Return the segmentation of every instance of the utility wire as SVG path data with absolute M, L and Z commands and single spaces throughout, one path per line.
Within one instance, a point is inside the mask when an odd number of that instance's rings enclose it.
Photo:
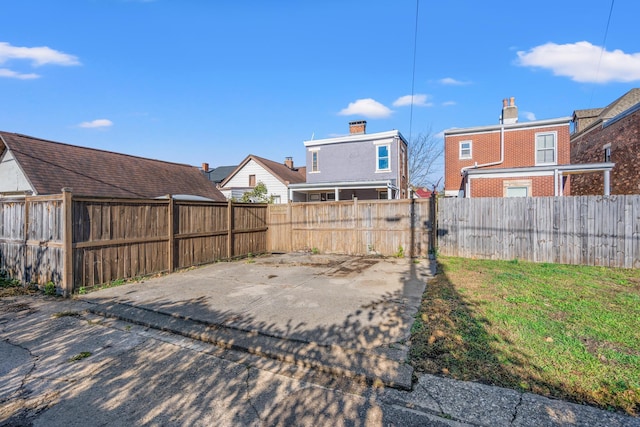
M 597 66 L 595 78 L 595 82 L 598 83 L 599 72 L 602 60 L 603 55 L 606 48 L 606 42 L 607 38 L 614 5 L 615 0 L 611 0 L 611 4 L 603 40 L 599 60 Z M 593 96 L 595 89 L 592 93 L 589 105 L 590 107 L 592 104 Z
M 409 141 L 411 144 L 412 138 L 412 125 L 413 115 L 414 97 L 415 77 L 416 63 L 417 41 L 418 28 L 419 6 L 419 0 L 416 0 L 415 26 L 414 33 L 414 39 L 413 62 L 412 74 L 411 93 L 410 118 L 409 129 Z

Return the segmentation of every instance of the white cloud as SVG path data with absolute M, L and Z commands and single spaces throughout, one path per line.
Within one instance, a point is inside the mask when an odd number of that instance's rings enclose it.
M 531 121 L 535 121 L 536 119 L 535 113 L 523 111 L 522 113 L 527 120 Z
M 446 101 L 442 103 L 442 106 L 453 106 L 458 104 L 454 101 Z
M 107 119 L 98 119 L 88 122 L 83 122 L 78 125 L 79 127 L 84 128 L 104 128 L 109 127 L 113 125 L 113 122 Z
M 428 107 L 434 105 L 431 103 L 427 103 L 428 95 L 424 94 L 417 94 L 413 95 L 406 95 L 399 98 L 393 102 L 393 106 L 399 107 L 402 106 L 407 106 L 411 105 L 413 100 L 413 105 L 420 106 Z
M 9 69 L 4 68 L 0 68 L 0 77 L 10 78 L 23 79 L 23 80 L 30 79 L 35 79 L 40 77 L 40 75 L 33 73 L 25 74 L 19 73 Z
M 360 115 L 369 118 L 387 118 L 394 112 L 387 107 L 371 98 L 367 98 L 365 99 L 359 99 L 354 102 L 352 102 L 345 108 L 338 113 L 341 115 Z
M 81 65 L 76 56 L 57 51 L 45 46 L 41 47 L 21 47 L 13 46 L 5 42 L 0 42 L 0 64 L 13 59 L 21 59 L 30 60 L 33 66 L 41 66 L 47 64 L 51 64 L 67 66 Z
M 450 77 L 446 77 L 439 80 L 439 84 L 440 83 L 444 85 L 466 85 L 470 83 L 468 82 L 460 81 Z
M 528 67 L 538 67 L 552 70 L 555 75 L 568 77 L 577 82 L 586 83 L 629 82 L 640 80 L 640 53 L 629 54 L 619 50 L 607 51 L 586 41 L 561 45 L 553 43 L 547 43 L 543 45 L 537 46 L 526 52 L 522 51 L 517 52 L 518 57 L 517 64 Z

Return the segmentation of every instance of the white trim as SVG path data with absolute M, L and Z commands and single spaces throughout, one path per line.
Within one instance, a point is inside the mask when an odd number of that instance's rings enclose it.
M 535 135 L 535 154 L 534 152 L 535 158 L 535 166 L 552 165 L 556 165 L 558 162 L 558 136 L 557 131 L 548 131 L 546 132 L 536 132 Z M 550 162 L 538 162 L 538 157 L 537 155 L 539 151 L 545 150 L 550 150 L 550 148 L 538 148 L 538 137 L 547 135 L 553 135 L 554 139 L 553 154 L 554 152 L 554 161 Z
M 523 177 L 546 176 L 553 176 L 555 171 L 551 170 L 549 171 L 542 171 L 522 172 L 518 173 L 518 172 L 495 173 L 491 173 L 479 175 L 467 175 L 469 179 L 488 178 L 512 178 Z
M 473 158 L 472 154 L 473 150 L 473 141 L 471 140 L 462 140 L 464 141 L 459 141 L 459 160 L 468 160 Z M 467 156 L 463 156 L 462 153 L 463 150 L 462 145 L 468 143 L 469 145 L 469 155 Z
M 375 168 L 375 173 L 386 173 L 391 172 L 391 144 L 387 143 L 383 144 L 376 144 L 375 151 L 376 149 Z M 387 168 L 380 168 L 380 159 L 381 159 L 379 151 L 381 147 L 387 147 L 387 157 L 386 155 L 387 163 Z
M 570 116 L 560 118 L 511 124 L 483 126 L 467 128 L 455 128 L 444 130 L 444 137 L 456 135 L 458 136 L 471 135 L 482 133 L 500 132 L 501 127 L 504 126 L 504 132 L 513 131 L 518 131 L 524 129 L 530 129 L 545 128 L 559 126 L 569 126 L 573 118 Z
M 368 141 L 381 140 L 386 138 L 391 139 L 387 142 L 392 142 L 394 137 L 399 137 L 406 142 L 398 130 L 397 130 L 368 134 L 345 135 L 345 136 L 323 139 L 303 141 L 305 148 L 306 147 L 339 143 Z

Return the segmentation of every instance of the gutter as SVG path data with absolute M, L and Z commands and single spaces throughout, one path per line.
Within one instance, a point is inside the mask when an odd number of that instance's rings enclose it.
M 470 169 L 484 168 L 485 167 L 499 165 L 504 162 L 504 125 L 501 125 L 500 130 L 500 159 L 499 161 L 482 164 L 478 165 L 477 162 L 472 166 L 462 167 L 460 173 L 463 177 L 467 175 L 467 171 Z M 465 198 L 469 198 L 470 196 L 469 180 L 467 180 L 465 184 Z

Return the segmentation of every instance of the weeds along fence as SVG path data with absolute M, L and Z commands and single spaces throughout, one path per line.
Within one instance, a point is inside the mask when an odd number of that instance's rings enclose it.
M 435 209 L 435 199 L 409 199 L 405 200 L 362 200 L 309 203 L 292 203 L 284 205 L 269 205 L 268 247 L 270 252 L 315 251 L 326 253 L 357 255 L 378 254 L 386 256 L 426 256 L 433 247 L 433 221 Z
M 442 199 L 438 201 L 438 252 L 444 255 L 472 258 L 512 260 L 516 259 L 540 262 L 630 268 L 640 268 L 640 195 L 618 195 L 614 196 L 578 196 L 554 197 Z
M 41 197 L 27 197 L 21 200 L 0 201 L 0 270 L 24 283 L 35 283 L 42 285 L 51 282 L 56 284 L 59 292 L 67 295 L 80 289 L 110 282 L 114 280 L 131 278 L 209 263 L 219 260 L 266 252 L 267 205 L 176 200 L 172 198 L 160 199 L 111 199 L 73 196 L 70 191 L 60 195 Z

